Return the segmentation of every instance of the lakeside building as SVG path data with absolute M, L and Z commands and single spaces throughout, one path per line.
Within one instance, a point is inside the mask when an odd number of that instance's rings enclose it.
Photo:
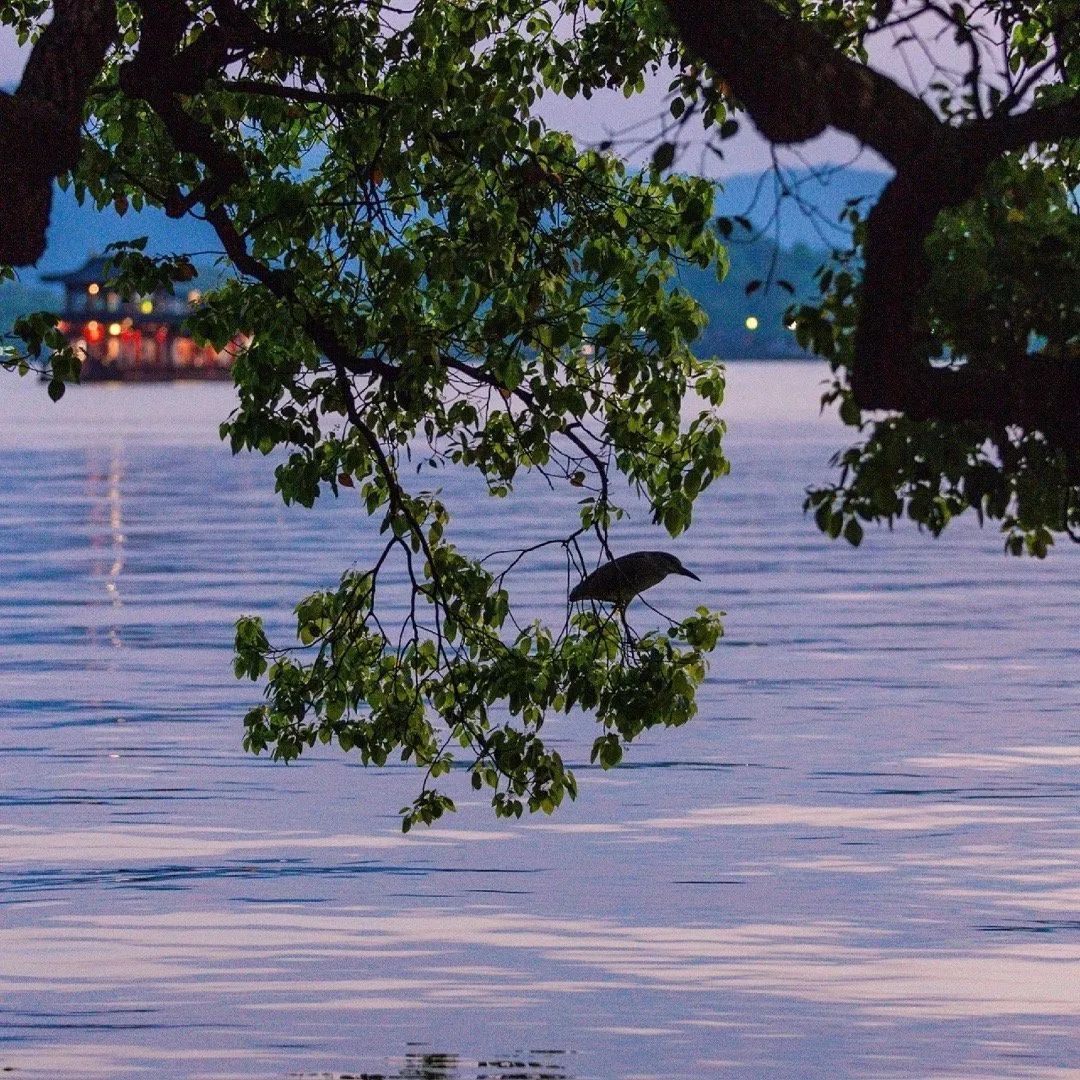
M 193 287 L 184 295 L 172 295 L 162 289 L 150 295 L 127 297 L 107 289 L 106 256 L 92 256 L 81 268 L 67 273 L 43 276 L 41 280 L 60 284 L 66 292 L 59 328 L 83 359 L 81 381 L 230 380 L 235 342 L 221 350 L 197 344 L 185 330 L 185 320 L 199 300 L 199 291 Z

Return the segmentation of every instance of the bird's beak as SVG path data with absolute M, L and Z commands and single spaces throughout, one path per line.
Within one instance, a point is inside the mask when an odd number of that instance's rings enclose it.
M 701 581 L 701 579 L 695 574 L 689 570 L 683 567 L 677 572 L 683 576 L 686 576 L 693 579 L 697 581 Z

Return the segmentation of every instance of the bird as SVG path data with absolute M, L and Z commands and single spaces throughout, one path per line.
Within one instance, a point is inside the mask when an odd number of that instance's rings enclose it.
M 701 581 L 698 576 L 684 567 L 676 556 L 663 551 L 642 551 L 627 554 L 609 561 L 584 578 L 569 594 L 570 603 L 587 600 L 611 603 L 622 611 L 635 596 L 658 583 L 672 573 Z

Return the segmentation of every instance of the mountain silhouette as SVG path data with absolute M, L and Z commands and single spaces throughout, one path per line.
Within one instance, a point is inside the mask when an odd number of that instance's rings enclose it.
M 783 171 L 780 180 L 793 194 L 780 198 L 781 188 L 772 172 L 740 174 L 725 179 L 716 201 L 717 214 L 744 217 L 757 229 L 784 248 L 800 245 L 823 250 L 843 242 L 845 231 L 837 228 L 837 219 L 847 200 L 866 196 L 875 197 L 888 179 L 887 173 L 819 165 L 813 169 Z M 119 214 L 111 205 L 99 211 L 88 198 L 80 205 L 71 190 L 56 189 L 46 251 L 37 268 L 19 273 L 25 283 L 34 284 L 40 274 L 63 272 L 80 266 L 90 254 L 99 253 L 110 243 L 147 235 L 149 253 L 213 253 L 221 250 L 213 230 L 204 222 L 189 216 L 179 220 L 168 218 L 163 211 L 151 208 Z
M 220 252 L 221 246 L 211 227 L 204 222 L 189 216 L 177 220 L 168 218 L 162 210 L 146 208 L 139 212 L 129 209 L 122 216 L 110 205 L 99 211 L 89 197 L 80 205 L 72 191 L 56 188 L 45 253 L 36 267 L 20 270 L 20 278 L 27 286 L 37 283 L 41 275 L 65 272 L 82 266 L 90 255 L 102 253 L 108 244 L 144 236 L 148 238 L 147 252 L 153 254 L 179 252 L 202 255 L 197 261 L 203 263 L 212 261 L 214 252 Z

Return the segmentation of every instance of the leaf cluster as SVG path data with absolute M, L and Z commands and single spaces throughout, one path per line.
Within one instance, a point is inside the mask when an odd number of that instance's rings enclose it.
M 818 272 L 823 301 L 794 310 L 797 340 L 829 359 L 837 376 L 822 404 L 837 404 L 842 421 L 860 431 L 860 441 L 834 458 L 839 479 L 808 494 L 806 505 L 823 533 L 859 544 L 867 523 L 908 519 L 937 536 L 954 518 L 970 510 L 978 520 L 999 522 L 1009 554 L 1045 557 L 1058 534 L 1080 539 L 1080 459 L 1069 419 L 1064 429 L 980 420 L 950 422 L 909 415 L 864 415 L 850 386 L 853 341 L 860 303 L 859 256 L 865 224 L 851 207 L 855 245 Z M 1052 386 L 1080 364 L 1080 306 L 1075 285 L 1080 271 L 1080 224 L 1069 185 L 1070 168 L 1015 155 L 994 166 L 984 191 L 964 206 L 942 215 L 927 243 L 931 273 L 920 312 L 938 354 L 925 363 L 969 377 L 992 376 L 999 387 Z
M 543 624 L 519 625 L 505 576 L 453 545 L 451 512 L 435 490 L 440 469 L 473 470 L 493 497 L 509 496 L 526 471 L 580 495 L 576 519 L 550 524 L 550 536 L 582 570 L 580 540 L 588 533 L 603 552 L 622 511 L 611 495 L 617 471 L 673 536 L 690 525 L 695 498 L 728 469 L 722 447 L 723 371 L 692 354 L 705 317 L 678 281 L 682 267 L 725 269 L 724 256 L 710 218 L 714 193 L 710 182 L 653 169 L 634 172 L 611 153 L 581 148 L 539 117 L 537 105 L 548 94 L 589 97 L 603 88 L 639 93 L 647 73 L 681 65 L 662 4 L 606 5 L 574 0 L 437 0 L 405 11 L 388 3 L 188 0 L 118 5 L 119 35 L 87 106 L 83 155 L 64 183 L 97 206 L 203 216 L 217 234 L 228 279 L 206 294 L 189 322 L 197 338 L 220 347 L 242 339 L 233 367 L 238 403 L 220 429 L 234 450 L 274 455 L 277 490 L 286 502 L 310 506 L 327 494 L 359 498 L 372 520 L 361 546 L 378 552 L 332 591 L 315 593 L 298 603 L 296 646 L 273 645 L 254 616 L 237 624 L 236 674 L 263 682 L 266 701 L 247 715 L 245 746 L 286 760 L 330 740 L 374 766 L 401 759 L 421 766 L 427 780 L 403 822 L 433 821 L 453 804 L 431 784 L 460 763 L 503 815 L 552 810 L 576 790 L 572 775 L 539 735 L 549 714 L 593 712 L 605 732 L 595 757 L 608 767 L 640 730 L 687 720 L 720 624 L 705 612 L 630 645 L 610 618 L 580 613 L 559 634 Z M 116 290 L 143 293 L 187 279 L 187 256 L 153 257 L 136 241 L 113 252 Z M 50 350 L 58 388 L 77 371 L 53 325 L 23 322 L 27 347 Z M 2 13 L 7 23 L 39 19 L 45 6 L 22 3 Z M 387 575 L 398 574 L 405 591 L 386 588 Z M 702 405 L 684 416 L 692 391 Z

